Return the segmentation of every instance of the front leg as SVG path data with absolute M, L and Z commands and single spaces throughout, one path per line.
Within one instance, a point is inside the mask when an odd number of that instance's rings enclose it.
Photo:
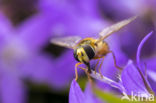
M 77 82 L 78 78 L 78 73 L 77 69 L 80 64 L 83 64 L 80 62 L 78 63 L 76 63 L 75 66 L 75 79 Z
M 79 66 L 78 68 L 79 68 L 85 71 L 86 74 L 90 83 L 91 83 L 91 85 L 92 87 L 94 83 L 93 82 L 91 78 L 90 74 L 87 69 Z

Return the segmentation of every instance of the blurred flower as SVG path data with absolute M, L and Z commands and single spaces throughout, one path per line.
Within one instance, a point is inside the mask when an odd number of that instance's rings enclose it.
M 46 43 L 50 36 L 49 30 L 52 25 L 48 20 L 48 19 L 43 16 L 39 14 L 37 14 L 33 16 L 27 20 L 22 23 L 19 27 L 15 28 L 12 26 L 10 21 L 1 13 L 0 14 L 0 40 L 1 38 L 0 45 L 0 75 L 0 88 L 1 102 L 4 103 L 12 103 L 13 100 L 14 102 L 15 103 L 24 103 L 25 98 L 26 89 L 22 81 L 22 79 L 28 79 L 35 80 L 35 82 L 37 82 L 48 83 L 50 79 L 49 79 L 51 75 L 50 72 L 53 66 L 50 58 L 46 55 L 40 53 L 40 50 L 42 46 Z
M 54 17 L 54 16 L 57 17 L 57 21 L 53 21 L 56 22 L 57 22 L 54 28 L 52 28 L 52 31 L 53 35 L 61 36 L 64 35 L 78 35 L 85 36 L 90 35 L 88 36 L 95 34 L 103 28 L 106 23 L 100 15 L 98 8 L 97 1 L 95 0 L 85 0 L 87 1 L 79 0 L 69 0 L 71 1 L 65 0 L 52 0 L 54 1 L 48 0 L 40 0 L 39 5 L 39 10 L 44 13 L 45 16 Z
M 122 0 L 118 0 L 115 4 L 113 0 L 106 1 L 104 0 L 99 0 L 99 5 L 103 14 L 103 16 L 114 22 L 114 21 L 118 21 L 131 16 L 133 15 L 137 15 L 139 16 L 136 20 L 133 25 L 129 25 L 128 29 L 127 29 L 122 33 L 120 34 L 124 34 L 119 36 L 119 42 L 121 45 L 122 50 L 125 52 L 128 57 L 134 60 L 137 47 L 140 41 L 145 35 L 147 33 L 151 30 L 153 30 L 155 29 L 156 21 L 156 14 L 155 10 L 156 12 L 155 4 L 156 6 L 155 0 L 130 0 L 126 1 Z M 156 35 L 152 35 L 152 37 L 150 41 L 145 44 L 146 50 L 144 47 L 142 51 L 142 56 L 147 57 L 151 56 L 151 55 L 156 53 L 156 48 L 153 48 L 153 46 L 156 46 L 156 40 L 155 42 L 156 36 Z M 133 40 L 136 42 L 131 42 Z
M 117 21 L 115 20 L 120 20 L 133 15 L 146 15 L 150 13 L 151 12 L 153 12 L 152 16 L 153 15 L 155 15 L 155 8 L 156 10 L 155 5 L 156 5 L 155 0 L 147 0 L 149 1 L 143 0 L 130 0 L 126 2 L 127 1 L 122 0 L 118 0 L 118 1 L 114 3 L 114 1 L 113 0 L 105 1 L 101 1 L 99 0 L 99 4 L 101 8 L 101 9 L 106 17 L 109 17 L 107 18 Z

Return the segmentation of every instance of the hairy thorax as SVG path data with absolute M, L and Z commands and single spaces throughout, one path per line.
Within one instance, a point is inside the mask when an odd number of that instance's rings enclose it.
M 109 47 L 107 43 L 103 41 L 102 41 L 98 43 L 95 50 L 96 50 L 96 54 L 95 57 L 99 57 L 104 56 L 109 52 Z

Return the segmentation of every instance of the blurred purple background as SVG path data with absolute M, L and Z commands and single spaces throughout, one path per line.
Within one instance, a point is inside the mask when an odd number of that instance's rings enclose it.
M 156 19 L 156 0 L 116 0 L 118 1 L 110 0 L 1 0 L 0 3 L 0 70 L 0 103 L 68 103 L 68 94 L 71 81 L 75 78 L 74 69 L 76 61 L 73 57 L 73 51 L 50 43 L 51 38 L 76 35 L 83 37 L 94 37 L 104 28 L 119 21 L 135 15 L 140 15 L 137 19 L 129 25 L 125 27 L 119 32 L 115 33 L 106 40 L 109 45 L 111 50 L 113 50 L 116 56 L 118 64 L 122 66 L 126 65 L 129 59 L 135 60 L 137 48 L 142 38 L 152 30 L 155 32 L 145 44 L 141 53 L 141 60 L 145 61 L 149 67 L 149 70 L 156 72 L 155 68 L 156 58 L 156 37 L 155 33 Z M 112 58 L 109 54 L 105 59 L 103 66 L 102 73 L 108 77 L 115 79 L 116 70 L 113 64 Z M 78 81 L 81 87 L 84 88 L 87 81 L 86 75 L 79 69 L 79 75 L 81 75 Z M 97 81 L 97 83 L 100 87 L 107 90 L 110 88 Z M 156 83 L 156 81 L 149 78 L 153 88 Z M 92 61 L 93 66 L 97 61 Z M 112 62 L 106 62 L 111 60 Z

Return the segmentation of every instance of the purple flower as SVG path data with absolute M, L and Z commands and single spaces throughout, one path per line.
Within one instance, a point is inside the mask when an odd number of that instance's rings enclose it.
M 132 61 L 129 61 L 127 65 L 122 72 L 122 76 L 121 77 L 124 88 L 125 86 L 126 92 L 128 95 L 131 95 L 132 92 L 137 93 L 145 94 L 149 94 L 148 90 L 147 90 L 144 82 L 142 77 L 141 77 L 140 73 L 135 66 Z
M 102 101 L 99 101 L 101 100 L 97 98 L 93 93 L 91 89 L 90 85 L 87 86 L 85 91 L 83 92 L 75 80 L 73 80 L 71 84 L 69 95 L 69 103 L 102 103 Z
M 122 72 L 121 79 L 122 79 L 122 83 L 125 89 L 127 94 L 130 95 L 131 95 L 132 91 L 134 94 L 138 94 L 139 93 L 149 95 L 150 93 L 154 93 L 153 92 L 146 77 L 142 66 L 141 67 L 140 56 L 141 49 L 146 40 L 151 36 L 152 32 L 150 32 L 141 42 L 138 48 L 137 55 L 137 66 L 132 63 L 134 62 L 130 60 Z
M 23 22 L 20 26 L 16 28 L 12 26 L 10 21 L 1 13 L 0 14 L 0 37 L 1 41 L 0 46 L 0 57 L 1 55 L 0 62 L 0 92 L 1 100 L 0 102 L 5 103 L 12 103 L 14 100 L 14 103 L 24 103 L 24 102 L 26 98 L 26 89 L 22 81 L 22 79 L 26 79 L 35 80 L 35 82 L 50 83 L 51 74 L 49 73 L 53 67 L 52 60 L 53 59 L 48 58 L 48 56 L 40 53 L 41 48 L 46 42 L 49 38 L 50 37 L 49 32 L 52 25 L 43 15 L 37 14 L 33 16 L 27 20 Z

